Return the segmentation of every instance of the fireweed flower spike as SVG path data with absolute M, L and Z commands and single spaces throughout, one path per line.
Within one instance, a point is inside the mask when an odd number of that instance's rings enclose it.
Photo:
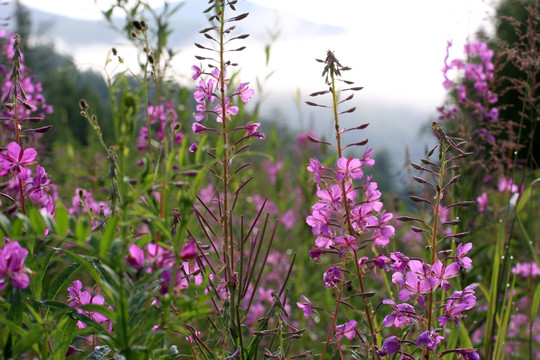
M 448 209 L 469 206 L 475 203 L 471 201 L 463 201 L 447 205 L 443 204 L 446 189 L 460 178 L 454 174 L 449 179 L 449 168 L 454 166 L 456 160 L 470 155 L 460 148 L 465 145 L 461 139 L 449 137 L 441 126 L 434 123 L 433 128 L 440 144 L 432 149 L 422 161 L 424 166 L 411 163 L 412 167 L 422 172 L 426 178 L 419 178 L 419 183 L 426 186 L 432 194 L 427 198 L 416 196 L 409 197 L 414 201 L 426 204 L 433 213 L 428 221 L 412 217 L 402 216 L 398 220 L 416 222 L 419 226 L 410 227 L 412 230 L 425 233 L 431 255 L 430 259 L 410 259 L 400 253 L 392 253 L 389 258 L 392 263 L 389 267 L 394 273 L 391 281 L 399 287 L 399 299 L 405 303 L 400 305 L 407 310 L 407 314 L 417 320 L 409 323 L 418 329 L 414 345 L 422 350 L 424 359 L 438 358 L 439 354 L 429 354 L 437 351 L 438 344 L 442 342 L 449 331 L 448 327 L 459 325 L 461 320 L 465 315 L 465 311 L 473 308 L 476 302 L 474 291 L 475 285 L 468 286 L 462 291 L 454 291 L 449 298 L 447 292 L 451 290 L 451 279 L 459 275 L 460 270 L 471 267 L 472 261 L 466 255 L 472 247 L 472 243 L 459 243 L 455 251 L 448 249 L 438 249 L 443 244 L 447 244 L 443 240 L 449 237 L 457 239 L 463 238 L 467 233 L 455 234 L 446 226 L 459 223 L 448 218 Z M 385 299 L 382 303 L 392 306 L 392 313 L 387 316 L 382 323 L 386 327 L 402 325 L 406 318 L 398 317 L 403 315 L 391 299 Z M 428 159 L 439 148 L 439 165 Z M 395 338 L 391 335 L 384 341 L 392 344 Z M 401 339 L 409 345 L 411 340 Z M 438 325 L 443 328 L 434 328 Z M 399 319 L 399 324 L 394 322 Z
M 317 259 L 324 255 L 337 254 L 341 264 L 332 265 L 324 274 L 323 278 L 327 288 L 337 292 L 336 308 L 332 314 L 331 332 L 335 331 L 342 336 L 352 327 L 351 323 L 337 326 L 336 321 L 342 300 L 342 294 L 345 283 L 352 285 L 357 293 L 362 294 L 363 310 L 358 310 L 351 304 L 356 311 L 365 314 L 366 328 L 359 329 L 359 333 L 369 332 L 367 344 L 368 352 L 375 353 L 377 348 L 376 339 L 376 325 L 367 296 L 364 277 L 374 273 L 366 268 L 371 264 L 370 270 L 376 267 L 385 269 L 390 259 L 378 255 L 376 248 L 384 248 L 396 232 L 389 223 L 394 215 L 384 211 L 380 192 L 376 183 L 369 176 L 365 176 L 365 168 L 374 165 L 373 149 L 366 150 L 361 158 L 343 155 L 345 150 L 351 147 L 366 145 L 367 140 L 346 145 L 342 144 L 342 135 L 348 132 L 364 129 L 367 124 L 348 129 L 340 129 L 339 123 L 340 117 L 354 112 L 354 107 L 339 109 L 353 98 L 354 92 L 363 88 L 353 86 L 353 82 L 341 78 L 342 72 L 350 70 L 339 62 L 331 51 L 328 50 L 326 60 L 316 60 L 324 64 L 323 76 L 327 86 L 326 90 L 315 92 L 309 96 L 315 97 L 331 95 L 331 105 L 323 105 L 310 101 L 305 102 L 311 106 L 329 108 L 333 110 L 335 134 L 335 143 L 331 144 L 311 137 L 310 141 L 328 144 L 337 150 L 337 162 L 332 166 L 323 166 L 317 158 L 311 158 L 306 170 L 312 173 L 316 187 L 317 202 L 312 206 L 312 213 L 305 219 L 316 237 L 315 242 L 316 247 L 309 252 L 311 258 Z M 339 90 L 335 84 L 339 81 L 350 87 Z M 322 354 L 323 359 L 330 341 L 329 336 Z M 359 260 L 359 252 L 366 255 Z M 371 244 L 372 253 L 368 252 Z

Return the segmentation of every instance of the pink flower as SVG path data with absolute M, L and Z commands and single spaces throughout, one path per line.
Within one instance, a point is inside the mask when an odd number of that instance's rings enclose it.
M 205 132 L 209 129 L 207 127 L 198 123 L 193 123 L 192 128 L 193 132 L 197 133 L 195 134 L 200 134 Z
M 182 260 L 187 260 L 195 258 L 197 255 L 197 247 L 195 242 L 196 241 L 192 239 L 186 244 L 185 244 L 181 252 L 180 256 Z
M 511 178 L 502 178 L 500 179 L 499 180 L 498 189 L 500 192 L 509 191 L 513 193 L 519 192 L 518 191 L 518 187 Z
M 200 76 L 202 74 L 202 70 L 198 67 L 194 65 L 190 68 L 194 71 L 194 73 L 192 77 L 193 80 L 197 80 Z
M 349 249 L 351 249 L 356 252 L 358 251 L 358 246 L 356 245 L 357 239 L 356 237 L 349 235 L 345 235 L 337 237 L 336 237 L 334 241 L 334 246 L 338 248 Z
M 21 247 L 19 243 L 15 241 L 9 241 L 0 251 L 0 290 L 3 290 L 6 286 L 8 278 L 15 288 L 26 288 L 29 284 L 28 269 L 24 266 L 24 262 L 28 254 L 27 250 Z
M 431 351 L 435 351 L 437 346 L 440 341 L 444 339 L 444 336 L 442 336 L 438 335 L 437 330 L 436 330 L 432 328 L 431 329 L 430 331 L 426 330 L 426 331 L 420 334 L 417 340 L 416 345 L 420 347 Z
M 319 185 L 321 178 L 324 174 L 326 172 L 326 168 L 315 158 L 311 158 L 310 161 L 310 165 L 306 167 L 308 171 L 314 174 L 314 179 L 317 185 L 318 183 Z
M 28 176 L 25 166 L 32 164 L 37 154 L 36 150 L 32 148 L 24 149 L 15 142 L 11 142 L 8 146 L 6 151 L 4 154 L 0 154 L 0 175 L 4 175 L 10 172 L 18 177 L 22 180 L 26 180 Z
M 354 319 L 344 324 L 336 326 L 336 335 L 340 341 L 342 337 L 343 336 L 347 337 L 350 340 L 354 339 L 354 338 L 356 334 L 355 330 L 357 323 Z
M 68 287 L 69 296 L 68 301 L 70 301 L 69 306 L 75 307 L 78 312 L 87 316 L 93 320 L 99 323 L 105 323 L 110 320 L 104 315 L 96 311 L 92 310 L 84 310 L 78 307 L 80 306 L 89 304 L 98 305 L 104 305 L 105 301 L 102 295 L 98 295 L 92 296 L 88 291 L 82 291 L 82 284 L 80 280 L 75 280 L 72 287 Z M 80 329 L 86 328 L 86 324 L 79 320 L 77 323 L 77 327 Z M 109 329 L 111 329 L 112 324 L 109 324 Z
M 303 309 L 304 316 L 306 319 L 309 318 L 313 310 L 312 305 L 309 299 L 303 295 L 301 295 L 303 302 L 297 302 L 297 306 L 302 309 Z
M 351 178 L 354 179 L 361 179 L 363 176 L 363 171 L 362 169 L 364 164 L 361 160 L 354 158 L 347 158 L 341 157 L 343 158 L 338 159 L 337 164 L 336 177 L 338 181 L 343 181 L 343 179 Z
M 517 275 L 521 275 L 523 277 L 535 277 L 540 276 L 540 269 L 536 263 L 537 262 L 530 262 L 528 263 L 517 263 L 515 267 L 512 268 L 512 273 Z
M 459 244 L 456 250 L 455 259 L 456 262 L 463 268 L 469 268 L 472 264 L 472 260 L 468 257 L 466 256 L 468 252 L 472 247 L 472 243 L 468 242 L 470 243 L 463 244 Z
M 233 95 L 239 95 L 241 100 L 244 104 L 247 104 L 249 100 L 254 94 L 254 90 L 248 88 L 249 82 L 245 82 L 247 83 L 241 83 L 238 87 L 236 91 Z
M 256 137 L 260 139 L 264 139 L 265 138 L 265 134 L 258 130 L 261 124 L 259 123 L 252 123 L 250 122 L 244 126 L 244 128 L 246 131 L 246 135 L 250 137 Z
M 385 339 L 382 345 L 381 349 L 377 350 L 377 354 L 380 356 L 384 356 L 393 354 L 397 353 L 401 346 L 401 340 L 395 336 L 392 335 Z
M 484 191 L 481 195 L 476 198 L 476 200 L 478 204 L 478 210 L 479 212 L 483 212 L 486 208 L 488 205 L 488 196 L 486 192 Z
M 196 143 L 192 143 L 189 147 L 188 149 L 190 153 L 191 151 L 192 153 L 197 152 L 198 148 L 198 145 Z
M 237 115 L 239 110 L 238 106 L 233 106 L 228 98 L 226 98 L 225 101 L 225 111 L 223 111 L 221 103 L 217 105 L 214 110 L 217 114 L 217 122 L 223 122 L 223 117 L 227 120 L 231 119 L 230 118 L 230 115 Z
M 33 178 L 32 185 L 28 192 L 30 200 L 35 203 L 40 203 L 48 201 L 48 196 L 46 192 L 48 189 L 51 182 L 48 178 L 44 168 L 37 164 L 36 171 L 36 176 Z

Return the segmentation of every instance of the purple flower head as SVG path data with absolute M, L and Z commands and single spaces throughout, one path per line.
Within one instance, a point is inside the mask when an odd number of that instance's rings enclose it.
M 326 253 L 333 252 L 331 251 L 323 249 L 325 248 L 320 248 L 318 247 L 310 250 L 309 249 L 309 254 L 310 258 L 315 260 L 319 259 L 321 255 Z
M 433 281 L 430 277 L 430 282 L 435 282 L 434 287 L 442 286 L 445 291 L 448 291 L 450 287 L 450 283 L 446 280 L 454 277 L 458 275 L 460 268 L 459 264 L 456 261 L 447 266 L 445 265 L 439 260 L 432 266 Z
M 317 195 L 319 198 L 318 202 L 312 206 L 312 210 L 332 211 L 336 211 L 340 209 L 341 205 L 344 201 L 343 196 L 343 192 L 342 188 L 339 184 L 335 184 L 326 188 L 317 190 Z M 347 200 L 354 200 L 355 194 L 352 185 L 348 184 L 346 190 L 345 188 Z
M 379 268 L 388 271 L 389 269 L 388 265 L 387 265 L 390 261 L 390 259 L 384 255 L 383 254 L 379 254 L 374 260 L 373 258 L 373 263 Z
M 399 299 L 402 301 L 408 301 L 412 297 L 418 300 L 420 308 L 423 308 L 425 300 L 423 295 L 430 292 L 434 285 L 427 281 L 425 277 L 421 277 L 413 271 L 411 271 L 405 274 L 405 281 L 402 288 L 399 293 Z
M 340 268 L 336 266 L 332 266 L 323 274 L 323 278 L 327 287 L 328 288 L 332 288 L 336 286 L 342 279 L 342 272 Z
M 409 258 L 401 253 L 399 252 L 395 252 L 390 254 L 390 258 L 392 262 L 393 262 L 391 266 L 391 270 L 403 273 L 405 273 L 408 266 Z
M 312 214 L 306 218 L 306 223 L 312 227 L 312 233 L 315 235 L 322 235 L 326 237 L 331 238 L 332 236 L 329 229 L 330 218 L 327 212 L 314 210 Z
M 461 348 L 463 349 L 458 349 L 454 350 L 454 352 L 460 355 L 463 359 L 464 360 L 480 360 L 480 357 L 477 351 L 477 349 L 465 348 Z
M 336 237 L 334 240 L 334 246 L 338 248 L 343 248 L 341 249 L 346 250 L 350 249 L 356 252 L 358 251 L 358 248 L 356 244 L 357 240 L 357 238 L 353 236 L 349 235 L 344 235 L 342 236 Z
M 403 327 L 404 325 L 408 325 L 415 321 L 417 317 L 414 307 L 410 304 L 404 303 L 396 305 L 391 299 L 386 299 L 381 302 L 392 307 L 392 313 L 386 316 L 383 320 L 383 325 L 386 327 L 390 327 L 394 325 L 399 328 Z
M 463 268 L 469 268 L 472 264 L 472 260 L 468 257 L 466 256 L 469 251 L 470 251 L 472 247 L 472 243 L 468 242 L 470 243 L 462 244 L 460 243 L 457 247 L 455 257 L 455 261 Z
M 129 254 L 125 259 L 128 264 L 137 269 L 140 270 L 144 267 L 144 263 L 145 257 L 143 250 L 140 248 L 135 244 L 131 244 L 130 248 L 129 249 Z
M 2 290 L 6 287 L 8 279 L 12 283 L 14 287 L 21 288 L 26 288 L 29 284 L 29 279 L 28 274 L 29 270 L 23 265 L 28 254 L 27 250 L 21 247 L 17 241 L 9 241 L 0 251 L 0 290 Z
M 68 287 L 69 296 L 67 301 L 70 301 L 69 306 L 77 308 L 76 311 L 89 317 L 93 320 L 99 323 L 104 323 L 109 322 L 109 331 L 112 325 L 109 320 L 106 316 L 96 311 L 92 310 L 84 310 L 79 307 L 85 305 L 91 304 L 96 305 L 104 305 L 105 301 L 102 295 L 92 295 L 86 291 L 81 291 L 83 287 L 81 281 L 75 280 L 72 287 Z M 86 326 L 80 319 L 77 323 L 77 328 L 82 329 L 86 327 Z
M 49 190 L 49 186 L 51 182 L 48 178 L 47 174 L 44 169 L 44 168 L 37 164 L 36 171 L 36 175 L 33 179 L 32 183 L 32 187 L 28 191 L 29 197 L 33 203 L 46 203 L 48 199 L 47 191 Z
M 202 70 L 198 67 L 194 65 L 190 68 L 192 69 L 194 73 L 192 77 L 193 80 L 197 80 L 201 75 L 202 74 Z
M 355 329 L 358 323 L 354 320 L 350 320 L 350 321 L 344 324 L 336 326 L 335 330 L 338 340 L 341 340 L 342 336 L 344 336 L 350 340 L 354 339 L 354 338 L 356 334 Z
M 395 336 L 389 336 L 389 337 L 385 339 L 382 345 L 381 349 L 378 350 L 377 353 L 380 356 L 384 356 L 394 354 L 398 352 L 400 348 L 401 344 L 401 339 Z
M 499 192 L 510 191 L 508 192 L 514 193 L 518 192 L 518 187 L 511 178 L 500 178 L 499 181 L 498 188 Z
M 302 309 L 303 309 L 304 316 L 306 319 L 309 318 L 313 310 L 312 304 L 311 303 L 309 299 L 303 295 L 301 295 L 303 302 L 297 302 L 297 306 Z
M 362 169 L 364 165 L 362 161 L 358 159 L 354 158 L 347 158 L 341 157 L 337 162 L 336 177 L 338 181 L 342 181 L 345 179 L 361 179 L 363 176 L 363 171 Z
M 205 116 L 208 111 L 206 106 L 206 102 L 205 100 L 201 100 L 196 106 L 196 111 L 197 109 L 198 113 L 194 113 L 193 115 L 195 119 L 195 121 L 199 122 L 204 119 Z
M 199 86 L 195 86 L 194 98 L 197 103 L 202 103 L 208 101 L 211 103 L 217 98 L 213 92 L 213 88 L 216 83 L 216 79 L 210 79 L 207 84 L 203 79 L 199 79 Z
M 27 179 L 28 176 L 27 169 L 24 167 L 32 164 L 37 154 L 36 150 L 32 148 L 23 149 L 15 142 L 11 142 L 7 147 L 5 153 L 0 154 L 0 176 L 11 173 L 23 181 Z
M 193 153 L 197 152 L 198 148 L 198 144 L 197 143 L 193 143 L 189 146 L 188 150 Z
M 249 82 L 245 82 L 247 83 L 241 83 L 238 87 L 236 91 L 233 95 L 237 95 L 240 96 L 241 101 L 245 104 L 247 104 L 249 100 L 254 94 L 254 90 L 248 88 Z
M 194 124 L 193 122 L 192 128 L 193 132 L 197 133 L 195 134 L 200 134 L 205 132 L 209 129 L 206 126 L 202 125 L 199 123 L 195 122 Z
M 308 171 L 314 174 L 314 179 L 317 185 L 320 182 L 321 178 L 324 174 L 326 172 L 326 168 L 315 158 L 310 158 L 310 164 L 307 168 Z
M 460 320 L 465 316 L 464 311 L 472 309 L 476 303 L 475 291 L 474 290 L 476 286 L 475 284 L 468 286 L 461 291 L 457 291 L 453 293 L 450 297 L 446 299 L 446 303 L 444 307 L 444 314 L 438 317 L 438 321 L 441 326 L 444 326 L 449 320 L 454 322 L 458 325 L 460 324 Z
M 373 166 L 375 163 L 375 161 L 371 156 L 373 152 L 373 148 L 368 148 L 365 152 L 363 156 L 362 162 L 364 165 L 365 166 Z
M 233 106 L 228 98 L 226 98 L 225 101 L 225 111 L 223 111 L 222 106 L 223 105 L 219 104 L 214 108 L 214 110 L 217 114 L 217 122 L 222 123 L 224 117 L 227 121 L 228 120 L 230 119 L 230 115 L 237 115 L 239 110 L 238 106 Z
M 183 246 L 180 256 L 182 260 L 187 260 L 195 258 L 197 255 L 197 248 L 195 240 L 191 239 L 188 243 Z
M 533 261 L 534 262 L 524 263 L 518 263 L 511 270 L 513 274 L 521 275 L 523 277 L 536 277 L 540 276 L 540 269 L 537 264 L 537 263 Z
M 481 195 L 476 198 L 476 200 L 478 204 L 478 211 L 481 212 L 482 212 L 487 208 L 488 204 L 488 196 L 486 192 L 484 191 Z
M 261 124 L 259 123 L 252 123 L 250 122 L 243 127 L 246 131 L 246 136 L 252 137 L 256 137 L 260 139 L 264 139 L 265 138 L 265 134 L 258 130 Z
M 435 351 L 439 342 L 444 339 L 444 336 L 442 336 L 438 335 L 437 330 L 431 328 L 431 330 L 427 330 L 419 335 L 418 340 L 417 338 L 416 344 L 417 346 L 431 351 Z

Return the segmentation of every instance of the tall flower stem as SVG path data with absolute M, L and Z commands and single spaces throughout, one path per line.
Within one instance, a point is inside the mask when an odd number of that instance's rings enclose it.
M 439 221 L 440 211 L 440 203 L 442 195 L 443 182 L 445 173 L 446 163 L 446 152 L 444 140 L 440 138 L 440 154 L 441 164 L 438 176 L 439 180 L 438 186 L 436 188 L 436 198 L 434 212 L 434 222 L 432 230 L 430 248 L 431 246 L 431 266 L 437 261 L 437 241 Z M 428 306 L 428 314 L 426 330 L 430 331 L 433 318 L 433 313 L 434 293 L 435 289 L 432 288 L 429 293 Z M 424 359 L 430 359 L 430 352 L 427 348 L 424 352 Z
M 229 135 L 227 127 L 227 99 L 225 83 L 225 75 L 226 63 L 224 58 L 225 48 L 225 26 L 226 22 L 225 13 L 226 4 L 223 0 L 219 6 L 220 20 L 219 59 L 220 69 L 218 89 L 220 94 L 222 127 L 221 133 L 223 144 L 222 176 L 223 188 L 222 186 L 223 210 L 221 223 L 223 242 L 223 254 L 225 266 L 227 285 L 230 295 L 229 320 L 235 324 L 236 329 L 232 334 L 236 345 L 241 345 L 241 354 L 243 359 L 243 351 L 241 337 L 241 327 L 240 318 L 238 312 L 238 304 L 236 304 L 236 284 L 234 278 L 234 246 L 231 231 L 231 219 L 230 215 L 228 191 L 229 185 L 229 162 L 233 159 L 229 157 Z
M 341 144 L 341 134 L 339 124 L 338 106 L 339 102 L 335 84 L 335 75 L 333 71 L 331 71 L 331 89 L 333 105 L 334 122 L 336 137 L 336 143 L 339 159 L 343 156 L 343 152 Z M 346 178 L 340 181 L 343 202 L 345 210 L 347 233 L 354 236 L 355 233 L 353 229 L 350 214 L 350 208 L 347 200 L 346 185 Z M 364 309 L 372 340 L 372 344 L 376 344 L 376 335 L 369 302 L 365 296 L 363 296 Z M 362 275 L 359 268 L 358 261 L 358 257 L 356 251 L 354 251 L 354 258 L 360 289 L 362 293 L 365 293 L 365 288 Z

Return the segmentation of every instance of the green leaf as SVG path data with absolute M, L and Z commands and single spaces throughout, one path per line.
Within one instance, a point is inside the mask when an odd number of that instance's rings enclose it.
M 61 271 L 56 278 L 51 286 L 48 291 L 47 298 L 53 301 L 57 296 L 61 288 L 63 288 L 70 279 L 75 270 L 79 267 L 79 263 L 72 263 Z
M 46 329 L 40 327 L 36 327 L 25 333 L 22 339 L 15 344 L 14 351 L 14 355 L 21 355 L 28 351 L 34 344 L 38 343 L 38 341 L 43 335 Z
M 533 298 L 531 309 L 531 319 L 536 319 L 538 313 L 540 302 L 540 284 L 538 284 L 536 288 L 534 293 Z
M 100 360 L 104 358 L 111 350 L 110 347 L 105 345 L 101 347 L 95 351 L 89 356 L 84 360 Z
M 44 220 L 38 210 L 34 207 L 29 207 L 28 211 L 27 212 L 27 216 L 30 222 L 32 227 L 36 233 L 37 234 L 42 234 L 44 233 L 46 229 L 46 225 Z
M 10 237 L 12 227 L 10 219 L 6 217 L 3 213 L 0 212 L 0 232 L 3 238 L 4 237 Z
M 112 243 L 115 234 L 117 229 L 116 228 L 119 220 L 118 216 L 112 216 L 107 222 L 107 226 L 103 234 L 100 244 L 99 251 L 99 256 L 104 259 Z
M 103 305 L 90 304 L 80 305 L 79 307 L 84 310 L 88 310 L 98 312 L 102 314 L 111 320 L 115 319 L 115 313 L 112 311 L 107 307 Z
M 87 272 L 91 276 L 110 299 L 114 298 L 109 284 L 104 281 L 95 268 L 92 264 L 83 257 L 69 250 L 63 249 L 61 251 L 71 257 L 84 267 Z
M 87 238 L 90 233 L 90 224 L 87 218 L 86 217 L 82 217 L 77 223 L 75 227 L 75 234 L 76 238 L 79 243 L 83 243 L 86 242 Z
M 75 335 L 75 331 L 77 320 L 69 316 L 65 316 L 57 325 L 55 330 L 52 335 L 52 338 L 54 338 L 54 347 L 52 357 L 53 360 L 64 360 L 68 349 Z
M 59 236 L 63 238 L 67 235 L 67 233 L 69 222 L 68 213 L 66 209 L 61 202 L 56 205 L 55 217 L 56 221 L 56 231 Z

